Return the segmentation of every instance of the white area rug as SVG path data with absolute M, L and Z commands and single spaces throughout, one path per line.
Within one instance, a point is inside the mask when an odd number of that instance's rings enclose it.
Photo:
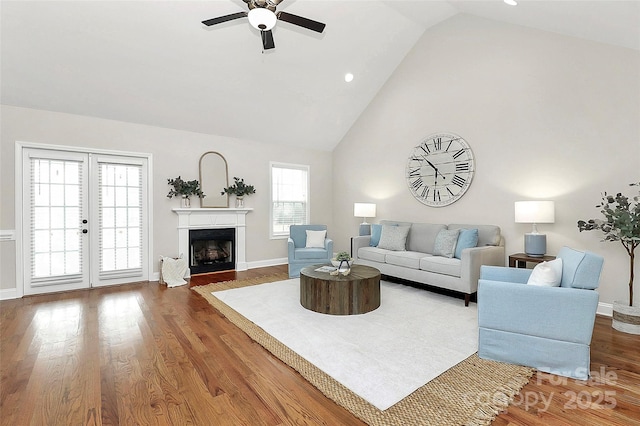
M 337 316 L 316 313 L 303 308 L 299 301 L 299 278 L 277 282 L 213 292 L 214 296 L 259 326 L 268 333 L 380 410 L 385 410 L 404 398 L 426 383 L 473 354 L 477 351 L 477 308 L 475 304 L 465 307 L 462 300 L 399 284 L 381 282 L 381 307 L 363 315 Z

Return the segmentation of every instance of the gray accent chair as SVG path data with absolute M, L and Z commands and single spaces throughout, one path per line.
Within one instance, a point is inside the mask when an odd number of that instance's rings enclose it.
M 528 366 L 541 371 L 582 380 L 588 379 L 590 370 L 590 345 L 599 297 L 595 290 L 598 286 L 604 258 L 596 254 L 563 247 L 557 255 L 563 262 L 560 288 L 526 285 L 532 270 L 528 269 L 486 266 L 481 267 L 478 291 L 479 358 Z
M 290 235 L 288 239 L 288 269 L 290 278 L 300 277 L 300 270 L 304 267 L 316 264 L 329 264 L 333 255 L 333 241 L 325 236 L 324 248 L 306 248 L 306 230 L 318 231 L 327 230 L 327 225 L 290 225 Z

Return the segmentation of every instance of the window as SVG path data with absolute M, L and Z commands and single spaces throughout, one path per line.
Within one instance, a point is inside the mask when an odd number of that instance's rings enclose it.
M 308 199 L 309 185 L 309 166 L 278 163 L 271 163 L 271 198 L 272 202 L 271 215 L 271 237 L 285 237 L 289 235 L 289 225 L 309 224 L 309 203 Z

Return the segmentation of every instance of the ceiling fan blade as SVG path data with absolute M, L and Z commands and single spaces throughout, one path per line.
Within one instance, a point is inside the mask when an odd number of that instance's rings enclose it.
M 266 50 L 275 48 L 275 46 L 272 32 L 273 31 L 270 30 L 266 31 L 261 31 L 261 36 L 263 44 L 263 48 Z
M 276 13 L 277 17 L 281 20 L 287 22 L 306 28 L 319 33 L 322 33 L 326 25 L 323 23 L 306 18 L 296 15 L 291 14 L 286 12 L 281 11 Z
M 242 18 L 247 16 L 247 12 L 238 12 L 236 13 L 222 16 L 215 18 L 209 19 L 201 22 L 205 25 L 210 26 L 237 19 Z

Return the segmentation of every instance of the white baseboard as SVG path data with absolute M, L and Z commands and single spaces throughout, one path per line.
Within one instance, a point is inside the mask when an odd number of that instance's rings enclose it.
M 258 261 L 250 262 L 248 262 L 248 269 L 252 269 L 264 267 L 275 266 L 284 264 L 288 264 L 288 259 L 286 258 L 280 258 L 278 259 L 270 259 Z
M 0 289 L 0 300 L 6 300 L 15 299 L 21 297 L 21 294 L 19 297 L 18 293 L 17 288 L 14 288 L 10 289 Z
M 613 308 L 613 304 L 600 302 L 598 303 L 597 314 L 598 314 L 609 317 L 612 317 Z

